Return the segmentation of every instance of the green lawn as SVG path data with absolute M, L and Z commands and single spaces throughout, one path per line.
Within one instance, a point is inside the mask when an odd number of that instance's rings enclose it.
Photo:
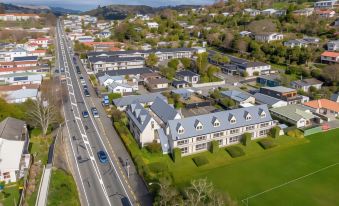
M 20 195 L 19 191 L 18 186 L 17 184 L 13 184 L 11 185 L 6 185 L 4 191 L 0 193 L 0 203 L 5 206 L 10 205 L 17 205 L 19 201 Z
M 69 205 L 76 206 L 80 206 L 80 202 L 78 196 L 76 185 L 72 176 L 68 174 L 64 171 L 60 169 L 53 169 L 52 175 L 51 177 L 50 188 L 48 198 L 48 206 L 64 206 Z
M 306 144 L 302 144 L 292 147 L 280 150 L 272 150 L 256 157 L 237 162 L 207 171 L 203 174 L 193 175 L 193 178 L 197 178 L 206 177 L 213 182 L 217 189 L 229 193 L 232 197 L 240 202 L 241 200 L 292 180 L 303 176 L 333 164 L 339 162 L 339 129 L 324 133 L 320 133 L 306 137 L 311 141 Z M 339 199 L 335 197 L 339 196 L 338 184 L 339 186 L 339 165 L 337 165 L 309 176 L 253 198 L 249 200 L 249 205 L 326 205 L 339 205 Z

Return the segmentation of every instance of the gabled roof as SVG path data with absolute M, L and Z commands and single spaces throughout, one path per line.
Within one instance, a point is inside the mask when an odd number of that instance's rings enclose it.
M 200 76 L 200 75 L 196 73 L 189 70 L 184 70 L 177 72 L 176 75 L 181 76 L 190 76 L 188 77 Z
M 14 57 L 13 60 L 14 62 L 19 61 L 37 61 L 38 57 L 36 56 L 26 56 L 22 57 Z
M 171 106 L 166 102 L 160 98 L 158 97 L 157 96 L 155 100 L 153 103 L 150 108 L 165 124 L 166 122 L 167 124 L 168 120 L 173 120 L 179 113 Z
M 153 71 L 149 68 L 145 67 L 141 68 L 129 69 L 115 70 L 111 70 L 102 72 L 98 72 L 96 76 L 99 77 L 104 76 L 106 74 L 110 76 L 115 76 L 136 75 L 146 73 L 150 73 Z
M 165 78 L 157 78 L 155 79 L 150 79 L 148 80 L 148 84 L 154 84 L 152 85 L 157 84 L 163 84 L 171 82 L 167 79 Z
M 339 52 L 336 52 L 326 51 L 322 53 L 321 56 L 330 57 L 334 57 L 335 58 L 339 57 Z
M 186 81 L 182 80 L 174 80 L 173 82 L 172 80 L 172 85 L 175 87 L 182 84 L 190 84 Z
M 221 94 L 230 98 L 238 102 L 244 101 L 251 97 L 250 95 L 240 91 L 234 90 L 230 90 L 226 91 L 222 91 Z
M 176 140 L 212 133 L 245 126 L 265 122 L 272 121 L 271 117 L 268 110 L 267 105 L 261 105 L 250 107 L 224 111 L 195 116 L 179 119 L 169 120 L 167 125 L 169 130 L 169 138 Z M 195 128 L 196 122 L 200 122 L 203 126 L 203 128 L 198 130 Z M 244 116 L 246 112 L 252 116 L 252 120 L 246 120 Z M 216 117 L 220 123 L 220 125 L 216 127 L 212 124 Z M 229 116 L 233 116 L 236 120 L 236 122 L 231 124 L 229 120 Z M 184 133 L 180 134 L 178 133 L 178 129 L 181 125 L 184 129 Z M 267 113 L 265 117 L 260 117 L 260 114 L 263 112 Z
M 11 100 L 27 98 L 34 98 L 38 96 L 38 89 L 18 89 L 20 90 L 13 91 L 6 96 L 7 101 L 8 100 Z
M 256 100 L 256 102 L 258 102 L 262 104 L 266 104 L 270 106 L 271 106 L 279 102 L 284 102 L 284 101 L 270 96 L 260 93 L 255 93 L 254 96 Z
M 110 56 L 108 57 L 92 57 L 88 58 L 89 62 L 93 63 L 102 62 L 108 63 L 121 62 L 139 61 L 143 61 L 145 59 L 141 57 L 114 57 Z
M 154 102 L 154 100 L 158 97 L 164 100 L 165 101 L 167 101 L 167 98 L 160 93 L 148 93 L 150 94 L 136 95 L 132 95 L 123 97 L 113 100 L 114 105 L 118 106 L 116 107 L 121 107 L 129 105 L 136 101 L 137 102 L 141 103 L 145 103 Z
M 144 131 L 144 130 L 149 122 L 152 118 L 148 110 L 147 110 L 138 102 L 136 101 L 132 103 L 127 110 L 127 113 L 134 123 L 139 129 L 141 132 Z
M 302 117 L 303 118 L 307 120 L 311 119 L 315 117 L 308 108 L 302 105 L 295 104 L 291 104 L 291 105 L 275 108 L 271 109 L 271 111 L 295 121 L 299 121 Z
M 304 86 L 310 86 L 324 83 L 314 78 L 311 78 L 309 79 L 298 80 L 291 82 L 297 85 Z
M 327 99 L 317 99 L 319 100 L 308 101 L 310 102 L 305 102 L 304 105 L 313 108 L 318 109 L 323 108 L 337 112 L 339 112 L 339 103 L 337 102 L 332 101 Z
M 265 89 L 278 92 L 282 93 L 291 92 L 295 92 L 296 90 L 294 89 L 282 86 L 276 86 L 274 87 L 263 87 L 261 88 Z
M 25 140 L 25 136 L 22 135 L 24 127 L 26 126 L 26 123 L 24 121 L 10 117 L 8 117 L 1 122 L 0 123 L 0 138 L 14 141 L 23 141 Z

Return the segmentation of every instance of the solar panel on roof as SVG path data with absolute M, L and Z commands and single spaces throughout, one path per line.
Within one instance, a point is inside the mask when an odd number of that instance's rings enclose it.
M 28 80 L 28 76 L 23 76 L 25 77 L 14 77 L 14 81 L 21 81 Z

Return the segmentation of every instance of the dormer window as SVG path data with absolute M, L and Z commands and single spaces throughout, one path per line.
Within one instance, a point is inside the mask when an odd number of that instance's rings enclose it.
M 203 126 L 201 122 L 197 120 L 196 121 L 195 126 L 196 130 L 202 130 L 203 128 Z
M 212 123 L 214 127 L 219 127 L 220 125 L 220 121 L 215 117 L 213 117 Z
M 249 112 L 245 112 L 245 119 L 246 121 L 250 121 L 252 118 L 251 114 Z
M 184 133 L 184 129 L 182 125 L 180 124 L 179 123 L 178 128 L 177 130 L 178 134 L 183 134 Z
M 260 118 L 265 118 L 266 116 L 266 114 L 263 110 L 260 114 Z
M 229 119 L 229 120 L 231 124 L 235 124 L 236 123 L 236 119 L 234 115 L 230 114 Z

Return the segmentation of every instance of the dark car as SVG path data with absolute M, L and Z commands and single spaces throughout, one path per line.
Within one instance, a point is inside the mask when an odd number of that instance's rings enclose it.
M 89 113 L 87 111 L 83 111 L 82 114 L 83 118 L 88 118 L 89 117 Z
M 86 97 L 90 97 L 90 94 L 88 90 L 86 89 L 85 88 L 84 93 Z
M 131 206 L 130 202 L 127 197 L 123 197 L 122 199 L 121 197 L 121 202 L 123 206 Z
M 85 85 L 82 87 L 86 90 L 89 88 L 87 87 L 89 86 Z
M 81 72 L 79 66 L 76 66 L 76 68 L 77 74 L 81 74 Z
M 102 151 L 100 151 L 97 153 L 99 161 L 104 164 L 108 163 L 108 157 L 106 153 L 107 152 L 100 150 Z

